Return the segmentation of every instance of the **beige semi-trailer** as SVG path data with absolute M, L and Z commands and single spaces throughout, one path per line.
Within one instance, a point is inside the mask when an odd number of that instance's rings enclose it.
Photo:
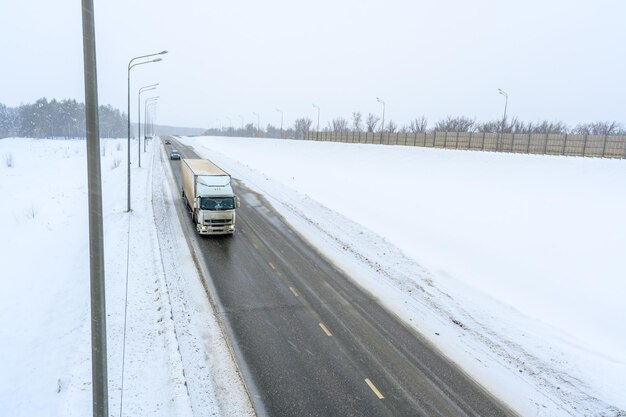
M 181 164 L 182 188 L 182 197 L 191 215 L 199 234 L 231 234 L 235 232 L 236 210 L 239 205 L 239 198 L 233 194 L 230 175 L 208 160 L 200 159 L 182 159 Z

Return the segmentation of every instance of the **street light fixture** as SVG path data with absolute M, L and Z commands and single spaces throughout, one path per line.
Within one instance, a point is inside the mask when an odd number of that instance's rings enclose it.
M 316 136 L 316 140 L 319 140 L 319 130 L 320 112 L 320 107 L 315 104 L 313 104 L 313 107 L 317 109 L 318 116 L 317 119 L 317 127 Z
M 257 116 L 257 137 L 260 137 L 260 117 L 258 113 L 254 112 L 252 114 Z
M 503 135 L 506 121 L 506 116 L 508 101 L 508 94 L 504 91 L 502 89 L 498 89 L 499 94 L 504 96 L 505 98 L 505 102 L 503 120 L 501 125 L 500 134 L 501 135 Z M 496 143 L 496 151 L 498 151 L 498 145 L 499 141 L 497 136 Z
M 163 55 L 169 52 L 165 50 L 157 53 L 134 57 L 128 62 L 127 77 L 127 131 L 128 135 L 127 148 L 127 157 L 128 161 L 127 172 L 127 212 L 131 212 L 131 181 L 130 158 L 130 77 L 131 69 L 136 66 L 161 61 L 161 58 L 157 58 L 147 61 L 140 62 L 133 64 L 133 62 L 139 59 L 147 58 L 159 55 Z
M 281 121 L 280 134 L 281 140 L 283 137 L 283 117 L 284 115 L 282 110 L 278 108 L 275 108 L 276 111 L 281 113 Z
M 142 87 L 138 91 L 138 167 L 141 167 L 141 128 L 140 115 L 141 105 L 140 107 L 141 99 L 141 93 L 147 91 L 156 89 L 159 84 L 157 83 Z M 144 142 L 145 144 L 145 139 Z

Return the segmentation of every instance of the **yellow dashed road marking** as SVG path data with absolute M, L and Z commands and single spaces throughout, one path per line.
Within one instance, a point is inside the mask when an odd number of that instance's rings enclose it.
M 375 394 L 380 400 L 384 399 L 384 397 L 372 382 L 369 378 L 366 378 L 365 381 L 366 383 Z
M 326 334 L 327 336 L 331 337 L 332 335 L 332 334 L 329 330 L 323 323 L 319 323 L 319 325 Z
M 299 297 L 299 294 L 295 288 L 291 287 L 289 287 L 290 291 L 292 292 L 295 297 Z
M 276 270 L 276 267 L 271 263 L 273 262 L 268 262 L 269 266 L 274 270 Z

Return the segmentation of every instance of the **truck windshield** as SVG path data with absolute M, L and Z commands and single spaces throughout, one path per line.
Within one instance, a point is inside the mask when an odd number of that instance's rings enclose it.
M 202 197 L 201 199 L 200 206 L 201 210 L 230 210 L 234 209 L 234 197 Z

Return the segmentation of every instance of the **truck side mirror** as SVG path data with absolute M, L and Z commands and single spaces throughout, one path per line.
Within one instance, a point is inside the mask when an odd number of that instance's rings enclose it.
M 239 208 L 240 206 L 240 200 L 238 196 L 235 196 L 235 204 L 236 208 Z

